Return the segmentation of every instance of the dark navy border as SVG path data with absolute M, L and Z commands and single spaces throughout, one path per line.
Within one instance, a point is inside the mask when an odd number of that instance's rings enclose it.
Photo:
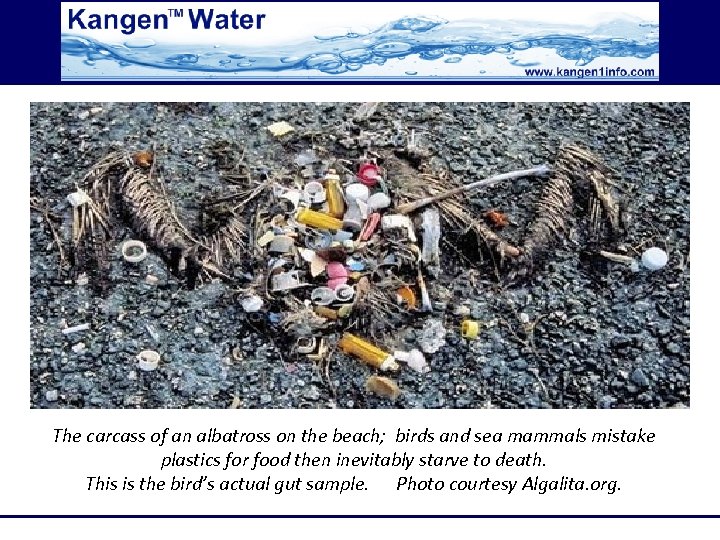
M 660 36 L 659 81 L 633 81 L 628 84 L 644 84 L 687 85 L 692 84 L 715 85 L 720 84 L 720 67 L 715 59 L 717 29 L 714 4 L 697 0 L 659 0 L 660 18 Z M 14 84 L 49 85 L 60 84 L 60 0 L 7 1 L 3 6 L 3 19 L 4 41 L 12 52 L 5 55 L 0 73 L 0 85 Z M 451 81 L 456 84 L 537 84 L 542 82 L 536 80 L 510 81 L 493 81 L 472 80 L 468 81 Z M 425 80 L 419 81 L 405 80 L 402 84 L 448 84 L 445 80 L 431 81 Z M 169 81 L 165 84 L 219 84 L 214 81 Z M 61 84 L 118 84 L 118 82 L 81 81 L 66 81 Z M 582 81 L 552 81 L 551 84 L 588 84 Z M 357 84 L 354 80 L 336 80 L 329 84 Z M 272 80 L 271 84 L 297 84 L 298 81 Z M 306 82 L 312 84 L 328 84 L 327 80 Z M 367 81 L 372 84 L 393 84 L 385 81 Z M 245 84 L 245 81 L 233 81 L 232 84 Z M 156 80 L 143 84 L 157 84 Z M 471 4 L 482 4 L 482 2 L 467 2 Z M 610 80 L 609 84 L 619 84 Z M 562 2 L 571 0 L 553 0 Z
M 615 515 L 611 514 L 591 515 L 535 515 L 531 514 L 523 515 L 414 515 L 369 515 L 365 514 L 355 515 L 233 515 L 220 514 L 216 515 L 146 515 L 142 514 L 134 515 L 130 514 L 108 515 L 20 515 L 0 515 L 0 519 L 124 519 L 719 519 L 720 515 L 706 514 L 688 515 L 676 514 L 663 515 L 643 514 L 625 514 Z

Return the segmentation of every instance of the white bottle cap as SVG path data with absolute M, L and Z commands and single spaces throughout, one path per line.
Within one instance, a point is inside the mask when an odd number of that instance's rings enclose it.
M 652 247 L 643 252 L 641 259 L 643 266 L 649 270 L 654 271 L 662 269 L 668 263 L 668 256 L 665 251 L 657 247 Z
M 136 357 L 138 366 L 141 370 L 146 371 L 151 371 L 155 370 L 158 366 L 160 359 L 160 355 L 156 351 L 150 350 L 144 350 L 139 353 Z

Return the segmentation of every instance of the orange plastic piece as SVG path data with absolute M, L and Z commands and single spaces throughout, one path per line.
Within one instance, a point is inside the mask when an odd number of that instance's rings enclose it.
M 409 309 L 415 309 L 417 304 L 416 301 L 416 297 L 413 291 L 409 287 L 405 286 L 397 290 L 398 296 L 406 303 Z
M 347 332 L 343 335 L 338 345 L 343 352 L 357 357 L 367 364 L 380 369 L 397 369 L 397 365 L 392 357 L 390 353 L 384 351 L 364 340 Z
M 151 151 L 144 150 L 138 152 L 133 155 L 133 161 L 135 165 L 146 169 L 152 167 L 154 157 Z
M 326 214 L 305 208 L 301 208 L 296 215 L 296 220 L 300 223 L 315 228 L 331 230 L 337 230 L 342 229 L 343 225 L 342 220 L 336 218 Z

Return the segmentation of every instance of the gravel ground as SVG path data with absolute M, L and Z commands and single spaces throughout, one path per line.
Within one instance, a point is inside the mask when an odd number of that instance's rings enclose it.
M 353 119 L 359 104 L 312 104 L 36 103 L 31 106 L 31 196 L 46 199 L 53 213 L 63 218 L 57 231 L 68 240 L 69 230 L 67 195 L 91 165 L 114 148 L 138 150 L 154 145 L 171 194 L 182 215 L 191 217 L 200 199 L 223 188 L 218 172 L 228 148 L 244 148 L 246 163 L 273 171 L 288 168 L 298 149 L 276 141 L 263 127 L 283 119 L 297 128 L 292 140 L 309 148 L 312 136 L 339 152 L 351 153 L 370 141 L 377 150 L 403 146 L 411 128 L 436 162 L 467 182 L 501 172 L 552 162 L 562 143 L 581 142 L 621 173 L 629 223 L 620 248 L 633 255 L 654 244 L 668 251 L 669 263 L 663 270 L 633 272 L 624 265 L 599 260 L 584 249 L 582 239 L 573 237 L 538 263 L 531 280 L 516 284 L 498 283 L 487 261 L 454 259 L 452 245 L 443 244 L 444 261 L 449 261 L 441 277 L 429 284 L 438 309 L 434 315 L 413 317 L 393 338 L 406 349 L 416 346 L 424 323 L 438 318 L 448 330 L 445 346 L 427 358 L 433 371 L 423 375 L 404 368 L 396 378 L 403 394 L 395 402 L 366 394 L 365 381 L 373 370 L 342 354 L 335 354 L 327 375 L 310 361 L 286 356 L 286 346 L 269 321 L 247 321 L 231 285 L 213 282 L 189 291 L 169 272 L 163 259 L 152 251 L 140 265 L 130 266 L 120 258 L 119 244 L 135 236 L 129 228 L 118 233 L 116 249 L 111 253 L 110 289 L 101 295 L 94 287 L 95 275 L 86 286 L 60 271 L 59 254 L 48 225 L 39 212 L 31 211 L 31 406 L 37 408 L 295 408 L 656 408 L 689 406 L 689 279 L 689 103 L 516 103 L 387 103 L 366 119 Z M 478 193 L 473 199 L 479 213 L 493 207 L 509 214 L 513 225 L 502 233 L 517 241 L 533 218 L 543 180 L 525 179 Z M 478 340 L 464 341 L 457 330 L 463 317 L 454 313 L 462 303 L 485 326 Z M 164 360 L 155 372 L 142 372 L 132 362 L 141 349 L 158 349 Z M 90 330 L 64 335 L 61 328 L 90 322 Z M 144 282 L 147 273 L 159 277 L 157 285 Z

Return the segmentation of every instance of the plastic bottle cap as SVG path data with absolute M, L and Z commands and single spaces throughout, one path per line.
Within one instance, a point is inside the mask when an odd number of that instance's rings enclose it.
M 351 300 L 354 296 L 355 292 L 353 286 L 346 284 L 338 286 L 335 290 L 334 294 L 338 301 L 343 302 L 347 302 Z
M 668 262 L 668 256 L 665 251 L 657 247 L 651 247 L 642 254 L 641 260 L 644 267 L 651 271 L 661 270 Z
M 318 305 L 330 305 L 335 299 L 335 294 L 333 290 L 327 287 L 317 287 L 312 291 L 311 296 L 311 300 Z
M 461 331 L 462 337 L 469 339 L 473 339 L 477 338 L 479 331 L 479 326 L 477 322 L 472 320 L 463 320 L 461 327 Z
M 121 252 L 124 259 L 128 262 L 137 263 L 143 261 L 147 255 L 147 248 L 143 242 L 135 240 L 128 240 L 122 244 Z
M 367 186 L 374 186 L 379 180 L 380 176 L 379 167 L 373 163 L 367 163 L 360 166 L 357 177 L 361 182 Z
M 149 350 L 145 350 L 140 352 L 137 356 L 138 366 L 141 370 L 146 371 L 153 371 L 158 367 L 160 356 L 156 351 Z

